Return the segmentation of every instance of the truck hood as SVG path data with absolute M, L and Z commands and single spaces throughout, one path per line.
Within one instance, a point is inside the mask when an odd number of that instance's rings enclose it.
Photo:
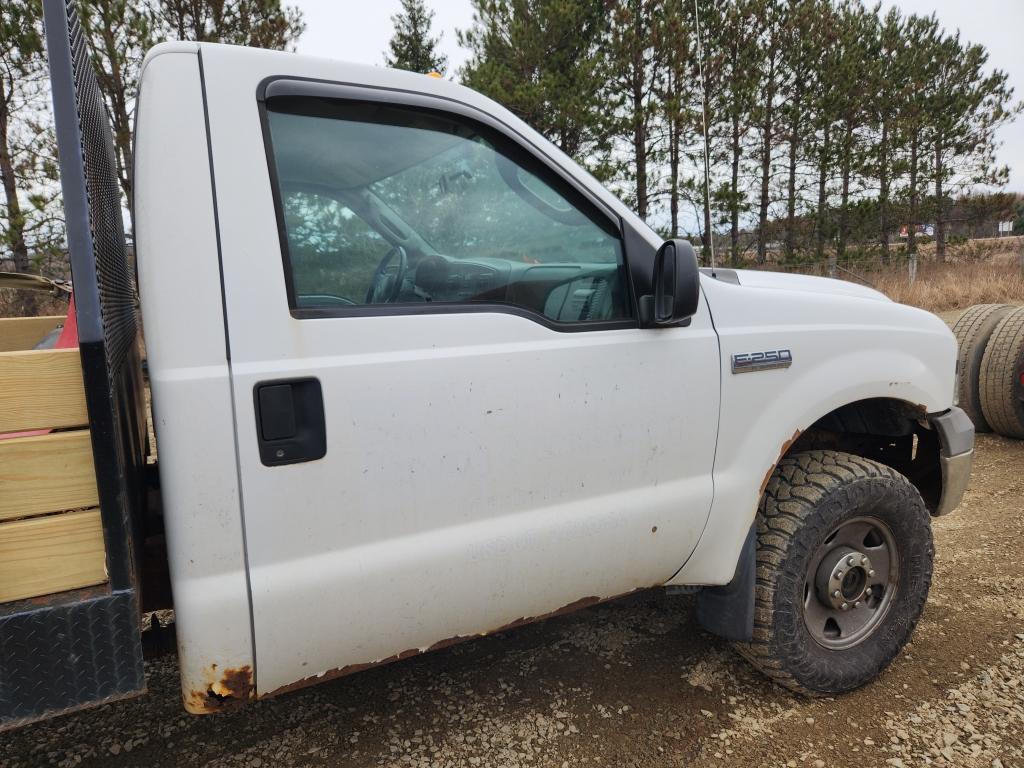
M 713 277 L 717 279 L 747 287 L 809 292 L 819 294 L 848 296 L 890 302 L 891 300 L 879 291 L 864 285 L 842 280 L 803 275 L 751 270 L 716 269 Z M 710 270 L 704 269 L 703 273 L 711 277 Z

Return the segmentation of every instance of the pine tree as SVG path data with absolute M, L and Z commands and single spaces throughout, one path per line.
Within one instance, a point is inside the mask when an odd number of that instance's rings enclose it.
M 46 120 L 48 113 L 47 69 L 42 40 L 41 5 L 33 2 L 16 2 L 0 5 L 0 183 L 2 190 L 0 201 L 0 260 L 6 268 L 19 272 L 62 271 L 54 257 L 60 253 L 62 212 L 57 202 L 58 193 L 56 151 L 52 127 Z M 21 313 L 32 314 L 36 302 L 30 293 L 21 298 Z
M 430 36 L 434 10 L 428 10 L 422 0 L 401 0 L 402 11 L 391 17 L 394 28 L 394 33 L 389 44 L 389 51 L 385 52 L 385 64 L 390 67 L 422 73 L 436 72 L 444 75 L 447 66 L 447 57 L 436 50 L 441 37 L 434 38 Z
M 708 27 L 708 37 L 712 51 L 717 51 L 722 60 L 722 86 L 717 93 L 711 92 L 708 97 L 719 104 L 714 110 L 724 118 L 730 171 L 728 179 L 719 187 L 718 197 L 727 214 L 730 231 L 730 262 L 738 266 L 740 262 L 740 232 L 741 218 L 749 209 L 746 185 L 743 181 L 748 135 L 757 94 L 757 60 L 761 52 L 758 45 L 758 31 L 754 12 L 754 0 L 736 0 L 726 5 L 723 23 Z
M 837 120 L 836 146 L 840 178 L 840 197 L 835 248 L 830 268 L 833 273 L 836 260 L 844 256 L 850 228 L 850 201 L 856 174 L 863 165 L 863 146 L 861 132 L 869 118 L 869 105 L 878 96 L 871 88 L 871 78 L 866 75 L 879 57 L 878 42 L 878 19 L 876 14 L 857 3 L 843 7 L 839 39 L 839 55 L 834 75 L 843 86 L 838 89 L 835 116 Z
M 757 248 L 757 263 L 764 263 L 767 255 L 767 235 L 774 150 L 777 142 L 779 104 L 776 99 L 782 86 L 783 65 L 782 61 L 783 47 L 787 26 L 787 16 L 781 0 L 760 0 L 752 10 L 761 32 L 759 47 L 764 51 L 757 72 L 757 90 L 760 96 L 753 105 L 752 120 L 758 133 L 756 152 L 760 167 L 760 185 L 758 205 Z
M 892 8 L 882 21 L 879 30 L 879 55 L 868 71 L 875 96 L 871 101 L 871 117 L 876 129 L 873 152 L 869 152 L 867 172 L 878 180 L 878 211 L 877 238 L 880 246 L 882 263 L 888 264 L 890 256 L 890 232 L 892 225 L 892 192 L 895 173 L 899 167 L 894 158 L 894 149 L 898 148 L 900 107 L 904 99 L 908 81 L 904 38 L 904 22 L 898 8 Z
M 108 0 L 79 0 L 79 13 L 84 32 L 88 39 L 98 83 L 110 116 L 120 183 L 127 205 L 131 206 L 133 165 L 132 134 L 138 78 L 143 58 L 149 47 L 163 39 L 219 42 L 275 49 L 291 49 L 304 29 L 301 11 L 293 7 L 282 7 L 280 0 Z
M 906 35 L 910 43 L 907 53 L 907 88 L 906 97 L 901 108 L 901 126 L 904 132 L 905 158 L 908 179 L 906 188 L 908 237 L 907 244 L 911 274 L 915 274 L 917 248 L 916 227 L 919 222 L 922 190 L 922 179 L 927 173 L 926 145 L 929 93 L 928 84 L 935 81 L 938 62 L 935 57 L 941 38 L 941 31 L 936 16 L 927 17 L 909 16 L 906 26 Z
M 134 109 L 140 68 L 145 52 L 154 42 L 151 13 L 141 3 L 128 0 L 80 0 L 79 15 L 84 33 L 88 39 L 99 88 L 104 98 L 111 121 L 118 175 L 124 197 L 130 204 L 133 192 L 132 177 L 133 161 L 132 130 L 134 122 Z
M 302 12 L 295 6 L 282 6 L 280 0 L 145 0 L 153 4 L 152 23 L 160 36 L 172 39 L 223 43 L 279 50 L 291 50 L 305 28 Z
M 691 30 L 692 10 L 688 4 L 670 3 L 664 8 L 663 35 L 665 54 L 660 64 L 663 70 L 657 79 L 656 108 L 660 107 L 665 136 L 665 154 L 668 164 L 668 176 L 666 193 L 669 203 L 670 237 L 680 236 L 680 201 L 688 191 L 685 175 L 684 161 L 692 161 L 686 155 L 686 146 L 698 141 L 701 129 L 699 72 L 697 77 L 691 76 L 690 67 L 696 59 L 695 36 Z M 703 160 L 700 159 L 699 175 L 703 180 Z
M 995 166 L 995 129 L 1019 113 L 1020 107 L 1007 107 L 1012 92 L 1007 83 L 1007 74 L 998 70 L 987 74 L 983 71 L 989 54 L 979 45 L 963 44 L 958 33 L 941 40 L 937 45 L 938 63 L 929 91 L 927 133 L 931 151 L 931 180 L 934 186 L 936 256 L 939 261 L 945 260 L 946 234 L 950 192 L 978 184 L 1000 185 L 1007 183 L 1008 169 Z
M 607 62 L 604 45 L 607 29 L 603 0 L 472 0 L 475 11 L 471 29 L 458 31 L 459 44 L 471 50 L 471 57 L 459 73 L 463 83 L 497 100 L 579 162 L 589 167 L 597 176 L 607 178 L 611 171 L 608 163 L 613 117 L 606 103 Z
M 660 111 L 656 99 L 663 74 L 662 69 L 667 49 L 663 39 L 665 21 L 664 3 L 659 0 L 614 0 L 609 14 L 611 21 L 608 47 L 610 53 L 608 95 L 618 111 L 619 124 L 616 131 L 625 147 L 624 153 L 627 158 L 625 177 L 631 185 L 630 201 L 640 218 L 647 218 L 649 211 L 650 183 L 649 179 L 654 140 L 652 136 L 653 121 Z
M 801 187 L 798 176 L 806 151 L 805 134 L 808 130 L 812 116 L 813 76 L 819 65 L 819 47 L 823 0 L 795 0 L 788 8 L 782 35 L 782 96 L 781 115 L 784 127 L 787 150 L 786 163 L 786 216 L 784 230 L 784 254 L 791 259 L 796 253 L 798 221 L 797 212 L 800 202 Z

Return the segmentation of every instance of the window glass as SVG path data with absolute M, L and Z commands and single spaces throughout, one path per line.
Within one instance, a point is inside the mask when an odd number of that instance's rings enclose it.
M 388 242 L 350 209 L 335 198 L 311 192 L 285 188 L 282 192 L 283 207 L 293 273 L 293 283 L 299 306 L 333 303 L 331 297 L 349 297 L 355 302 L 367 295 L 376 266 L 390 249 Z
M 559 322 L 576 323 L 629 318 L 622 244 L 612 225 L 531 157 L 483 128 L 438 113 L 379 104 L 281 98 L 269 101 L 268 117 L 296 307 L 356 304 L 488 303 L 514 305 Z

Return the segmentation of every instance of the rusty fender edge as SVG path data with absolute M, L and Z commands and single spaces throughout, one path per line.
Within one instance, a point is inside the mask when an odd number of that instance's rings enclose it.
M 802 434 L 802 430 L 798 429 L 793 432 L 792 437 L 785 441 L 782 445 L 776 461 L 769 467 L 760 486 L 757 503 L 759 503 L 778 464 L 796 442 Z
M 459 635 L 436 642 L 426 648 L 412 648 L 380 660 L 343 666 L 339 668 L 328 670 L 320 674 L 301 679 L 254 698 L 262 699 L 274 697 L 334 679 L 451 646 L 462 642 L 506 631 L 529 624 L 570 613 L 599 604 L 651 589 L 660 588 L 664 585 L 660 583 L 647 587 L 638 587 L 627 592 L 606 597 L 589 596 L 581 598 L 558 609 L 537 616 L 520 618 L 499 627 L 468 635 Z

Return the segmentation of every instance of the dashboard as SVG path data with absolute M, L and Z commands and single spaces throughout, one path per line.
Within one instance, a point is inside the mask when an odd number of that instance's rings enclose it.
M 481 257 L 474 260 L 456 259 L 440 255 L 429 255 L 418 260 L 409 278 L 416 298 L 421 301 L 444 302 L 488 302 L 513 304 L 562 322 L 613 319 L 614 306 L 624 306 L 621 294 L 623 289 L 617 264 L 607 263 L 567 263 L 539 264 Z

